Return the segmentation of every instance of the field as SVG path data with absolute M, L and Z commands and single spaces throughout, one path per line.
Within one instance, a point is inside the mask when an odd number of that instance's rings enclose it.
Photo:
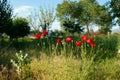
M 57 37 L 52 38 L 47 36 L 41 39 L 31 39 L 27 37 L 11 40 L 7 38 L 0 38 L 0 80 L 120 80 L 120 53 L 117 52 L 120 48 L 120 34 L 113 34 L 111 35 L 101 35 L 92 37 L 96 45 L 92 47 L 87 43 L 83 41 L 80 40 L 82 35 L 80 36 L 74 36 L 71 42 L 65 42 L 65 40 L 66 36 L 59 38 L 61 39 L 61 43 L 56 43 L 56 41 Z M 83 43 L 79 46 L 76 46 L 75 43 L 77 41 L 81 41 Z

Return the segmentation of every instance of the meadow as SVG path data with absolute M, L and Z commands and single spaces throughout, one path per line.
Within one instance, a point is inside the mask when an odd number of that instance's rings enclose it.
M 86 35 L 81 35 L 73 36 L 71 41 L 66 42 L 65 40 L 68 36 L 59 37 L 60 40 L 56 41 L 58 37 L 51 37 L 45 36 L 44 38 L 38 39 L 31 39 L 27 37 L 11 40 L 5 37 L 6 38 L 0 38 L 0 80 L 120 80 L 120 53 L 117 52 L 120 48 L 120 34 L 113 34 L 109 35 L 100 35 L 91 37 L 96 45 L 90 46 L 87 42 L 83 41 L 81 37 Z M 75 44 L 77 40 L 78 44 Z M 81 43 L 78 42 L 80 41 Z

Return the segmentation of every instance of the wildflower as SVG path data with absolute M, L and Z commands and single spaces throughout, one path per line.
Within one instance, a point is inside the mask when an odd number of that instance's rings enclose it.
M 27 59 L 25 58 L 29 55 L 27 54 L 25 54 L 24 59 Z
M 56 43 L 60 44 L 61 40 L 61 39 L 58 38 L 56 41 Z
M 43 30 L 42 35 L 44 35 L 44 36 L 48 34 L 48 31 L 47 30 Z
M 76 44 L 76 46 L 81 46 L 82 42 L 78 41 L 74 44 Z
M 87 44 L 88 42 L 90 46 L 93 47 L 97 45 L 94 43 L 92 38 L 91 38 L 87 40 Z
M 40 39 L 41 38 L 41 34 L 38 33 L 35 35 L 36 39 Z
M 18 51 L 21 53 L 22 53 L 22 50 Z
M 90 44 L 91 47 L 95 47 L 97 45 L 93 42 L 91 43 Z
M 93 39 L 91 38 L 87 40 L 87 43 L 90 43 L 88 44 L 93 43 Z
M 87 42 L 88 36 L 82 36 L 81 39 L 82 41 Z
M 68 37 L 64 40 L 67 42 L 71 42 L 72 41 L 72 37 Z

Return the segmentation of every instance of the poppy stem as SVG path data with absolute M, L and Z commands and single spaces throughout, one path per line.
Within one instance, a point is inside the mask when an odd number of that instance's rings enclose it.
M 56 57 L 57 53 L 58 44 L 57 42 L 55 49 L 55 52 L 54 53 Z

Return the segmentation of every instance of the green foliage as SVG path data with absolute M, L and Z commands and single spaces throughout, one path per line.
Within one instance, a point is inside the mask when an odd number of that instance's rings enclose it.
M 97 36 L 95 37 L 95 41 L 97 45 L 98 46 L 94 48 L 96 49 L 94 50 L 96 54 L 96 60 L 99 60 L 109 58 L 109 59 L 112 58 L 116 57 L 117 53 L 117 46 L 119 45 L 118 41 L 119 43 L 118 38 L 119 37 L 112 35 L 106 36 L 104 35 L 100 35 L 102 36 Z M 103 36 L 104 36 L 104 37 L 103 38 Z
M 117 58 L 110 59 L 106 59 L 100 62 L 95 62 L 89 59 L 85 60 L 84 62 L 78 59 L 68 57 L 68 58 L 65 57 L 61 55 L 62 56 L 57 56 L 49 57 L 45 55 L 41 55 L 41 58 L 39 59 L 34 58 L 29 65 L 31 68 L 30 67 L 30 72 L 33 74 L 27 78 L 23 79 L 24 80 L 32 80 L 36 79 L 48 80 L 79 80 L 110 80 L 119 80 L 120 74 L 120 66 L 119 62 L 120 60 L 115 59 Z M 2 71 L 0 75 L 0 80 L 12 80 L 16 79 L 19 80 L 15 72 L 14 74 L 14 70 L 11 69 L 11 72 L 8 73 L 5 67 L 2 67 Z M 27 65 L 26 68 L 28 68 Z M 6 71 L 6 73 L 4 72 Z M 20 78 L 22 79 L 22 77 Z M 5 76 L 4 74 L 5 73 Z M 9 74 L 10 73 L 12 74 Z M 23 74 L 24 76 L 24 73 Z M 8 76 L 10 77 L 7 77 Z
M 0 80 L 119 80 L 120 76 L 120 56 L 117 52 L 120 46 L 120 41 L 119 34 L 109 35 L 108 36 L 104 35 L 96 36 L 94 37 L 94 41 L 97 45 L 94 47 L 90 47 L 87 43 L 83 42 L 82 41 L 82 46 L 76 47 L 75 43 L 76 41 L 80 41 L 80 35 L 78 35 L 74 36 L 72 41 L 68 43 L 65 42 L 65 38 L 68 37 L 62 32 L 56 31 L 52 32 L 52 36 L 46 36 L 42 38 L 39 40 L 34 40 L 27 38 L 29 37 L 20 38 L 18 37 L 22 37 L 29 33 L 29 28 L 27 20 L 23 18 L 18 18 L 14 20 L 13 21 L 13 26 L 12 23 L 8 30 L 8 27 L 5 28 L 7 34 L 12 38 L 18 38 L 17 40 L 15 39 L 12 41 L 7 38 L 7 36 L 3 35 L 7 39 L 1 39 L 0 37 L 0 65 L 7 65 L 9 69 L 8 70 L 4 67 L 0 66 Z M 100 30 L 104 33 L 106 33 L 111 30 L 110 29 L 112 24 L 112 18 L 108 8 L 104 6 L 100 6 L 96 1 L 97 0 L 81 0 L 78 2 L 71 1 L 67 0 L 64 0 L 62 4 L 58 4 L 57 10 L 59 11 L 57 14 L 61 21 L 62 25 L 64 24 L 71 33 L 78 31 L 78 32 L 81 31 L 81 26 L 86 25 L 88 29 L 90 23 L 95 23 L 100 26 Z M 53 18 L 51 16 L 54 14 L 46 10 L 40 9 L 42 16 L 41 14 L 40 20 L 41 22 L 40 26 L 42 26 L 43 30 L 49 27 L 49 26 L 52 22 Z M 59 38 L 60 38 L 61 42 L 60 44 L 57 44 L 55 40 Z M 14 67 L 10 68 L 10 59 L 12 63 L 13 63 Z M 15 53 L 20 50 L 24 51 L 23 52 L 17 53 L 15 57 Z M 30 60 L 26 58 L 31 56 L 32 60 L 30 63 Z M 120 2 L 116 0 L 112 0 L 111 2 L 115 2 L 118 5 L 116 2 Z M 23 53 L 29 53 L 29 56 L 28 56 Z M 47 16 L 49 12 L 49 18 L 45 17 Z M 16 69 L 18 74 L 14 73 Z M 119 17 L 119 14 L 115 16 Z M 2 0 L 5 1 L 7 0 Z
M 96 0 L 85 0 L 75 1 L 77 2 L 70 0 L 65 0 L 60 4 L 58 4 L 57 9 L 57 14 L 56 14 L 59 19 L 60 19 L 61 25 L 62 27 L 64 23 L 65 25 L 65 22 L 69 22 L 70 23 L 69 21 L 77 23 L 81 25 L 82 26 L 86 27 L 88 34 L 90 34 L 90 31 L 89 30 L 91 26 L 90 24 L 97 24 L 99 28 L 103 33 L 108 33 L 106 32 L 111 31 L 111 29 L 114 23 L 113 20 L 113 18 L 110 12 L 110 8 L 108 6 L 104 5 L 103 6 L 99 4 Z M 76 30 L 73 26 L 72 29 L 72 30 Z
M 81 49 L 76 47 L 75 42 L 80 40 L 80 39 L 79 35 L 78 35 L 72 38 L 74 39 L 73 41 L 69 43 L 65 43 L 65 40 L 66 36 L 52 35 L 54 36 L 50 37 L 43 38 L 39 40 L 31 40 L 27 38 L 22 39 L 20 38 L 17 40 L 13 40 L 12 42 L 8 40 L 2 40 L 0 43 L 0 47 L 1 55 L 5 56 L 2 54 L 7 51 L 4 50 L 8 49 L 6 50 L 11 50 L 11 48 L 16 51 L 22 50 L 27 52 L 25 53 L 30 53 L 30 54 L 32 57 L 34 53 L 35 55 L 33 56 L 37 56 L 41 54 L 39 53 L 42 52 L 50 56 L 54 54 L 56 50 L 58 52 L 55 54 L 61 55 L 59 54 L 64 53 L 64 55 L 69 56 L 72 54 L 74 57 L 79 58 L 80 58 L 80 55 Z M 118 40 L 117 36 L 113 36 L 111 35 L 107 36 L 103 35 L 104 37 L 101 36 L 97 37 L 97 35 L 94 39 L 95 43 L 96 43 L 96 47 L 93 48 L 93 52 L 94 50 L 97 57 L 95 58 L 96 60 L 108 58 L 112 58 L 116 56 L 118 54 L 116 54 L 118 47 L 117 48 L 118 44 Z M 61 39 L 62 43 L 60 43 L 57 47 L 56 43 L 56 39 L 59 37 Z M 88 56 L 90 51 L 91 51 L 91 47 L 87 44 L 86 45 L 87 52 Z M 2 59 L 1 62 L 4 62 Z M 6 54 L 5 54 L 6 56 L 8 55 Z M 58 37 L 55 37 L 56 36 Z
M 94 80 L 119 80 L 120 74 L 119 73 L 120 69 L 117 67 L 120 67 L 119 63 L 117 62 L 120 61 L 114 58 L 112 59 L 106 59 L 100 62 L 95 62 L 92 67 L 93 67 L 93 72 L 91 69 L 91 72 L 89 74 L 89 79 Z
M 16 61 L 12 59 L 11 58 L 11 63 L 14 65 L 12 66 L 16 68 L 17 75 L 18 73 L 18 78 L 21 80 L 21 79 L 25 79 L 27 75 L 22 76 L 24 75 L 22 74 L 25 74 L 27 71 L 28 73 L 29 67 L 27 66 L 28 64 L 29 62 L 30 64 L 30 59 L 28 58 L 28 54 L 23 55 L 23 52 L 21 51 L 18 53 L 16 53 Z M 25 70 L 25 69 L 26 65 L 27 67 L 27 70 Z
M 118 0 L 111 0 L 110 3 L 111 12 L 112 12 L 114 18 L 117 17 L 119 18 L 120 16 L 120 7 L 119 9 L 120 5 L 120 1 Z
M 120 1 L 118 0 L 112 0 L 109 2 L 109 6 L 111 13 L 111 14 L 115 23 L 116 24 L 120 25 Z
M 118 42 L 119 34 L 113 34 L 115 35 L 110 35 L 108 36 L 104 35 L 98 36 L 94 38 L 94 43 L 95 41 L 96 45 L 94 48 L 92 48 L 88 45 L 85 43 L 83 43 L 81 47 L 76 47 L 74 44 L 77 39 L 78 41 L 80 37 L 76 36 L 77 37 L 74 37 L 73 41 L 69 43 L 65 43 L 64 38 L 61 38 L 63 44 L 56 45 L 55 40 L 56 42 L 56 38 L 54 37 L 53 39 L 52 37 L 48 38 L 48 37 L 38 40 L 32 40 L 27 38 L 27 37 L 23 39 L 19 38 L 18 40 L 13 40 L 12 43 L 8 40 L 7 39 L 1 40 L 0 45 L 0 64 L 2 65 L 6 65 L 10 64 L 10 59 L 14 59 L 15 63 L 21 65 L 19 66 L 24 67 L 22 74 L 20 78 L 23 79 L 28 80 L 33 79 L 52 80 L 64 80 L 64 79 L 68 80 L 72 79 L 73 80 L 100 80 L 100 79 L 104 80 L 108 79 L 109 80 L 115 80 L 113 79 L 119 80 L 120 74 L 120 68 L 119 70 L 120 64 L 119 65 L 120 58 L 117 53 L 117 50 L 119 46 Z M 5 69 L 4 67 L 2 71 L 0 71 L 0 72 L 3 75 L 0 74 L 0 79 L 3 80 L 6 78 L 6 80 L 12 80 L 17 79 L 18 80 L 18 76 L 15 72 L 16 68 L 9 68 L 6 74 L 4 76 Z M 29 63 L 25 63 L 28 61 L 25 59 L 23 59 L 25 55 L 24 53 L 28 53 L 28 57 L 31 57 L 32 61 Z M 18 57 L 14 56 L 16 55 L 14 54 L 20 50 L 24 51 L 23 52 L 19 54 L 18 52 Z
M 96 0 L 91 1 L 89 0 L 81 0 L 83 1 L 79 1 L 79 5 L 81 5 L 83 10 L 81 15 L 79 15 L 79 18 L 80 22 L 81 22 L 85 25 L 89 25 L 90 23 L 94 23 L 95 20 L 97 16 L 97 13 L 98 9 L 97 11 L 98 8 L 96 7 L 100 6 L 96 1 Z
M 96 13 L 98 13 L 95 23 L 98 24 L 99 28 L 99 29 L 101 32 L 102 33 L 107 34 L 105 33 L 111 32 L 111 29 L 113 25 L 113 21 L 112 23 L 113 19 L 110 13 L 109 8 L 108 8 L 105 6 L 98 6 L 98 12 Z
M 103 27 L 102 27 L 100 31 L 101 31 L 101 33 L 106 34 L 110 33 L 109 34 L 111 33 L 111 29 L 109 27 L 105 26 Z
M 82 31 L 81 28 L 82 27 L 81 23 L 78 22 L 78 17 L 81 13 L 82 11 L 81 6 L 79 6 L 77 2 L 73 1 L 65 0 L 61 3 L 63 4 L 58 4 L 57 7 L 57 13 L 56 14 L 59 19 L 61 23 L 62 28 L 66 31 L 66 29 L 71 32 L 81 32 Z M 69 25 L 71 26 L 68 26 Z
M 73 18 L 77 18 L 78 16 L 79 15 L 80 15 L 82 11 L 81 6 L 78 6 L 78 3 L 74 1 L 66 0 L 65 0 L 61 3 L 63 4 L 58 4 L 57 7 L 56 11 L 57 9 L 57 14 L 56 14 L 58 18 L 59 16 L 60 20 L 64 19 Z M 75 12 L 75 10 L 76 10 L 76 11 Z
M 63 26 L 64 26 L 66 31 L 68 31 L 72 34 L 74 34 L 76 32 L 79 34 L 83 32 L 84 28 L 78 23 L 73 22 L 69 21 L 65 21 L 63 24 Z
M 9 5 L 8 0 L 0 0 L 0 33 L 6 33 L 10 30 L 9 29 L 12 25 L 12 8 L 10 4 Z
M 13 26 L 11 28 L 9 33 L 7 34 L 11 37 L 9 38 L 17 38 L 27 36 L 25 35 L 29 34 L 30 30 L 30 28 L 26 19 L 24 18 L 17 18 L 13 20 Z

